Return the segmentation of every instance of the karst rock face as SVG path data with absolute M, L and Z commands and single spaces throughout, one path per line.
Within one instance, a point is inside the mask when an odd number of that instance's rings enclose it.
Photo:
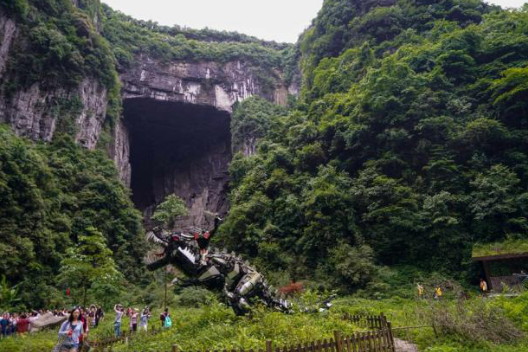
M 112 154 L 124 182 L 134 190 L 134 203 L 149 216 L 154 209 L 168 194 L 176 194 L 187 202 L 190 214 L 178 223 L 178 228 L 186 229 L 193 226 L 207 228 L 212 218 L 204 215 L 204 210 L 214 213 L 225 214 L 228 209 L 227 197 L 228 169 L 231 158 L 230 117 L 234 104 L 255 95 L 261 96 L 279 104 L 286 104 L 288 91 L 280 83 L 280 74 L 272 73 L 278 85 L 272 89 L 262 86 L 255 67 L 240 60 L 222 64 L 214 62 L 182 62 L 162 63 L 143 55 L 121 75 L 124 118 L 116 129 Z
M 35 140 L 51 141 L 57 127 L 60 115 L 71 109 L 67 106 L 74 102 L 77 107 L 75 114 L 75 122 L 77 126 L 76 141 L 87 148 L 95 149 L 106 114 L 107 102 L 107 92 L 103 85 L 95 79 L 86 77 L 75 89 L 60 88 L 52 89 L 44 88 L 45 82 L 38 82 L 33 84 L 28 88 L 0 95 L 0 123 L 9 123 L 13 129 L 18 135 L 28 137 Z M 0 14 L 0 81 L 13 79 L 6 76 L 5 71 L 13 47 L 17 40 L 21 39 L 15 20 Z
M 212 219 L 204 215 L 204 210 L 214 213 L 225 214 L 228 209 L 226 190 L 229 179 L 228 168 L 231 158 L 230 117 L 234 104 L 255 95 L 279 104 L 286 104 L 289 89 L 282 82 L 280 72 L 263 69 L 239 60 L 225 63 L 213 62 L 162 62 L 145 55 L 136 57 L 133 64 L 119 72 L 122 86 L 123 115 L 113 129 L 113 137 L 109 154 L 114 160 L 124 183 L 132 189 L 134 202 L 144 213 L 147 219 L 157 205 L 169 194 L 176 194 L 185 200 L 191 213 L 177 224 L 178 229 L 187 230 L 192 226 L 208 228 Z M 63 106 L 74 100 L 78 107 L 67 112 L 74 115 L 76 141 L 88 149 L 96 149 L 106 116 L 108 93 L 102 84 L 93 78 L 86 77 L 76 88 L 45 89 L 45 82 L 35 83 L 28 88 L 0 95 L 0 123 L 8 123 L 17 134 L 34 140 L 51 141 L 64 113 Z M 0 80 L 11 78 L 3 76 L 13 46 L 19 38 L 19 32 L 15 20 L 0 14 Z

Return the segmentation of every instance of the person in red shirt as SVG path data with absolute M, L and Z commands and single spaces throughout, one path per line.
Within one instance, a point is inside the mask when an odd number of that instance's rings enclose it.
M 20 318 L 17 319 L 17 333 L 20 334 L 24 334 L 28 332 L 29 328 L 30 321 L 27 318 L 26 314 L 22 314 Z

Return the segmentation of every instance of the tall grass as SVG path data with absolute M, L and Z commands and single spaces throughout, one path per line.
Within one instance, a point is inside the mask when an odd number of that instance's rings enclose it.
M 156 352 L 169 350 L 175 343 L 185 352 L 210 349 L 264 348 L 266 340 L 272 340 L 276 347 L 332 337 L 334 329 L 346 334 L 361 330 L 356 326 L 342 319 L 343 313 L 358 314 L 385 314 L 395 327 L 418 326 L 425 325 L 430 327 L 395 331 L 396 337 L 408 340 L 417 344 L 422 352 L 528 352 L 528 292 L 516 298 L 501 297 L 494 299 L 485 299 L 477 297 L 462 301 L 447 299 L 441 302 L 394 297 L 390 299 L 372 300 L 353 297 L 345 297 L 334 301 L 334 306 L 330 312 L 308 314 L 299 312 L 288 315 L 258 307 L 249 317 L 236 317 L 230 308 L 211 298 L 199 308 L 171 307 L 173 327 L 153 336 L 139 334 L 126 345 L 116 345 L 114 351 L 127 351 Z M 50 351 L 55 343 L 57 334 L 56 329 L 23 337 L 0 340 L 0 352 L 33 352 Z M 113 314 L 109 314 L 101 326 L 91 331 L 91 340 L 113 335 Z M 153 313 L 150 325 L 159 326 L 159 310 Z M 124 319 L 122 328 L 126 331 L 128 320 Z M 433 320 L 436 327 L 438 337 L 432 328 Z

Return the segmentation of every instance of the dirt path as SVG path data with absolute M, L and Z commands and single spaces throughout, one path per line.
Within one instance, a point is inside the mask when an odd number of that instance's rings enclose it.
M 413 344 L 403 340 L 394 338 L 396 339 L 394 339 L 395 342 L 396 352 L 419 352 L 419 351 L 416 345 Z

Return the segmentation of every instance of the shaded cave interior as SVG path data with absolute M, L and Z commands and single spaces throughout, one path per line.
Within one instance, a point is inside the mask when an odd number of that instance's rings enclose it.
M 210 228 L 213 220 L 211 213 L 225 214 L 228 210 L 227 195 L 227 187 L 229 179 L 228 169 L 231 158 L 230 114 L 212 107 L 187 103 L 167 102 L 146 98 L 124 100 L 124 120 L 128 133 L 130 148 L 131 180 L 132 199 L 137 208 L 143 212 L 148 227 L 150 218 L 156 206 L 172 193 L 185 200 L 190 214 L 178 221 L 175 230 L 188 231 L 194 227 Z

